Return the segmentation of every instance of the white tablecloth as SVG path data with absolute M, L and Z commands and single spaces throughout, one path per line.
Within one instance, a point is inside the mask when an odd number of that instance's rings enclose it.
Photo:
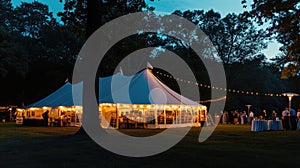
M 283 130 L 282 121 L 280 120 L 268 120 L 268 130 Z
M 264 131 L 268 130 L 268 122 L 265 120 L 253 120 L 252 123 L 251 127 L 251 131 L 257 132 Z

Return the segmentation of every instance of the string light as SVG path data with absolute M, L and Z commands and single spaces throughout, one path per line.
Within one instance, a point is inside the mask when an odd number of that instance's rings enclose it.
M 226 99 L 226 96 L 216 99 L 208 100 L 201 101 L 197 101 L 200 103 L 206 103 L 211 102 L 220 101 Z
M 231 89 L 233 88 L 228 89 L 220 87 L 208 85 L 202 83 L 196 82 L 194 82 L 176 77 L 160 72 L 155 72 L 158 74 L 162 76 L 168 77 L 168 78 L 177 80 L 178 81 L 190 84 L 194 84 L 198 86 L 198 87 L 202 87 L 210 89 L 213 89 L 230 93 L 241 94 L 251 95 L 256 96 L 263 96 L 276 97 L 280 97 L 284 96 L 282 94 L 270 93 L 263 93 L 251 91 L 240 90 L 236 89 Z M 206 100 L 209 101 L 214 101 L 212 100 Z

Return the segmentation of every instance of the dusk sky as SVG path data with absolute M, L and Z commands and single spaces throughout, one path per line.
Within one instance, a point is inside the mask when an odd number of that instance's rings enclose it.
M 219 12 L 223 17 L 227 14 L 230 13 L 240 13 L 246 10 L 250 10 L 250 7 L 246 8 L 246 9 L 242 7 L 241 0 L 155 0 L 155 2 L 151 2 L 150 0 L 146 0 L 147 4 L 151 6 L 155 7 L 156 11 L 165 12 L 171 13 L 172 12 L 176 10 L 183 10 L 181 11 L 190 10 L 204 10 L 206 11 L 212 9 L 215 11 Z M 53 15 L 56 16 L 56 13 L 63 10 L 63 3 L 60 3 L 59 0 L 37 0 L 43 3 L 48 5 L 51 12 L 53 12 Z M 281 45 L 275 42 L 271 42 L 273 43 L 269 43 L 269 47 L 264 52 L 265 55 L 269 58 L 273 57 L 278 53 L 278 49 Z M 32 2 L 35 0 L 12 0 L 13 5 L 16 6 L 20 4 L 22 2 Z

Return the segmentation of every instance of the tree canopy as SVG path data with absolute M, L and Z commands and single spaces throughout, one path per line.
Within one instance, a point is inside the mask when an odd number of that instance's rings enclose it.
M 248 12 L 243 13 L 238 15 L 233 13 L 231 13 L 222 18 L 220 14 L 211 10 L 206 12 L 202 11 L 186 11 L 182 13 L 181 11 L 176 11 L 175 14 L 184 17 L 189 20 L 195 24 L 209 36 L 211 40 L 218 52 L 223 64 L 230 64 L 236 62 L 243 62 L 262 53 L 260 52 L 267 47 L 266 41 L 269 40 L 266 33 L 262 29 L 258 29 L 253 23 Z
M 71 28 L 73 32 L 83 39 L 88 37 L 97 29 L 102 25 L 107 22 L 118 17 L 129 13 L 142 11 L 144 9 L 149 9 L 146 4 L 144 0 L 112 0 L 108 1 L 98 0 L 65 0 L 64 3 L 64 11 L 58 13 L 65 25 Z M 59 0 L 62 2 L 64 0 Z
M 300 29 L 300 2 L 296 0 L 279 0 L 275 1 L 271 0 L 253 0 L 251 13 L 255 18 L 258 24 L 262 25 L 266 23 L 268 24 L 268 28 L 267 28 L 269 35 L 274 35 L 276 38 L 283 46 L 281 49 L 284 53 L 287 61 L 287 64 L 283 68 L 282 73 L 282 77 L 285 78 L 289 77 L 293 77 L 299 73 L 300 67 L 300 33 L 299 35 Z M 242 0 L 242 3 L 246 3 L 246 0 Z
M 0 98 L 2 105 L 14 104 L 19 105 L 31 103 L 44 97 L 63 84 L 66 79 L 71 79 L 74 63 L 81 48 L 85 41 L 97 28 L 115 18 L 129 13 L 155 9 L 148 7 L 145 1 L 134 0 L 130 1 L 124 0 L 103 1 L 99 0 L 68 0 L 62 1 L 64 5 L 64 11 L 58 14 L 62 22 L 58 22 L 49 11 L 48 6 L 36 1 L 29 3 L 22 2 L 18 7 L 13 7 L 10 0 L 1 0 L 0 5 L 0 81 Z M 281 56 L 275 57 L 273 62 L 268 61 L 261 51 L 267 47 L 269 39 L 275 34 L 279 42 L 286 44 L 282 49 L 286 54 L 297 53 L 297 40 L 299 29 L 295 24 L 299 24 L 299 20 L 292 21 L 300 8 L 296 7 L 294 15 L 288 14 L 276 14 L 278 8 L 270 11 L 273 15 L 269 14 L 257 5 L 267 1 L 254 1 L 253 11 L 239 14 L 231 13 L 223 17 L 215 10 L 205 11 L 201 10 L 189 11 L 174 11 L 174 14 L 184 17 L 196 25 L 208 35 L 220 56 L 219 60 L 208 58 L 212 61 L 220 61 L 224 64 L 227 77 L 228 88 L 237 91 L 267 93 L 279 93 L 287 91 L 300 92 L 299 84 L 300 80 L 296 75 L 293 79 L 281 80 L 282 67 L 286 67 L 287 60 Z M 104 60 L 105 64 L 102 76 L 111 74 L 122 58 L 135 50 L 148 47 L 157 47 L 174 52 L 186 61 L 194 72 L 198 82 L 209 85 L 210 81 L 205 68 L 197 58 L 194 51 L 190 47 L 178 40 L 158 33 L 141 33 L 125 38 L 112 47 L 106 55 Z M 229 92 L 227 98 L 226 109 L 246 109 L 245 104 L 252 104 L 257 112 L 264 108 L 280 110 L 285 106 L 285 99 L 281 97 L 258 95 L 248 95 L 236 92 Z M 266 20 L 276 24 L 271 24 L 267 32 L 256 26 L 253 19 L 262 23 Z M 201 99 L 206 100 L 210 99 L 210 89 L 200 87 Z M 176 90 L 176 82 L 160 76 L 169 86 Z M 288 18 L 283 24 L 279 19 Z M 263 12 L 255 14 L 255 10 Z M 288 26 L 281 27 L 277 24 Z M 296 69 L 298 64 L 293 64 Z M 162 19 L 168 19 L 167 15 Z M 287 23 L 290 18 L 290 24 Z

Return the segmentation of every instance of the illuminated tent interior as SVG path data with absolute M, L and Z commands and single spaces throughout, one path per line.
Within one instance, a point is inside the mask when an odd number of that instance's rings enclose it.
M 49 123 L 53 125 L 62 125 L 61 121 L 64 116 L 68 117 L 70 121 L 69 125 L 74 125 L 72 126 L 79 125 L 79 121 L 78 117 L 80 117 L 80 113 L 76 113 L 76 109 L 80 109 L 80 105 L 75 105 L 72 96 L 72 87 L 76 88 L 81 87 L 83 87 L 79 84 L 72 85 L 71 83 L 67 82 L 62 86 L 58 89 L 46 97 L 38 101 L 26 106 L 22 109 L 17 109 L 18 113 L 17 114 L 17 118 L 21 116 L 24 120 L 24 124 L 35 125 L 41 125 L 43 119 L 42 114 L 46 112 L 47 110 L 49 113 Z M 28 122 L 30 123 L 26 123 L 26 121 Z
M 101 126 L 106 128 L 110 127 L 119 128 L 165 128 L 171 126 L 172 124 L 179 127 L 188 126 L 200 126 L 206 119 L 206 107 L 185 97 L 184 97 L 172 90 L 153 75 L 151 69 L 147 68 L 132 76 L 126 76 L 120 73 L 117 73 L 111 76 L 102 78 L 99 79 L 99 117 L 101 121 Z M 80 121 L 82 113 L 82 82 L 73 85 L 73 91 L 76 95 L 73 102 L 72 93 L 72 84 L 67 83 L 53 93 L 41 100 L 27 106 L 23 111 L 22 115 L 26 118 L 33 118 L 33 117 L 42 119 L 41 114 L 47 110 L 49 110 L 50 118 L 57 118 L 64 114 L 70 116 L 72 125 L 80 124 Z

